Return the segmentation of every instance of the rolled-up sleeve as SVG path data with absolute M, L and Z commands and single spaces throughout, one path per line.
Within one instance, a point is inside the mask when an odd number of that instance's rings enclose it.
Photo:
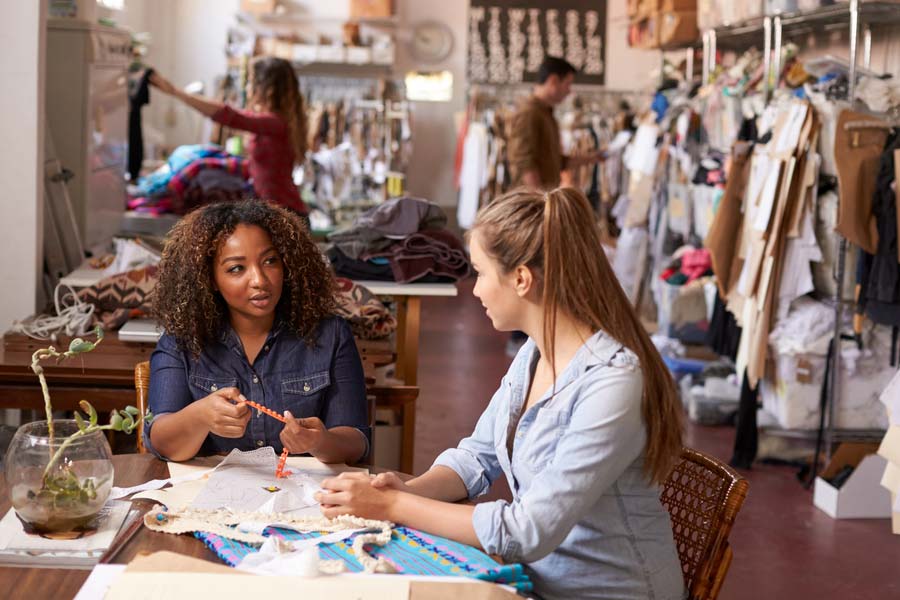
M 185 362 L 183 353 L 177 346 L 175 340 L 165 333 L 158 342 L 157 346 L 151 355 L 150 364 L 151 371 L 148 395 L 148 407 L 155 417 L 180 411 L 193 401 L 189 389 Z M 159 458 L 165 458 L 156 451 L 151 442 L 151 432 L 153 423 L 144 422 L 144 443 L 146 448 Z
M 445 466 L 456 472 L 465 484 L 470 500 L 487 493 L 491 485 L 502 473 L 497 457 L 495 446 L 495 422 L 501 405 L 506 406 L 504 398 L 508 388 L 505 377 L 484 413 L 480 417 L 472 434 L 460 442 L 457 448 L 448 449 L 438 456 L 432 466 Z
M 586 382 L 575 403 L 569 425 L 559 441 L 553 460 L 535 477 L 527 491 L 512 502 L 498 501 L 479 504 L 474 509 L 473 526 L 485 553 L 501 555 L 507 561 L 533 562 L 546 556 L 562 543 L 575 525 L 619 477 L 643 452 L 646 436 L 641 414 L 642 375 L 639 369 L 631 371 L 614 367 L 596 367 L 596 377 Z
M 366 441 L 366 450 L 363 456 L 368 455 L 371 444 L 371 430 L 368 417 L 368 405 L 366 397 L 365 378 L 362 362 L 349 325 L 344 319 L 335 318 L 337 345 L 331 371 L 332 384 L 328 389 L 325 405 L 325 412 L 322 420 L 328 429 L 340 426 L 354 427 L 362 433 Z

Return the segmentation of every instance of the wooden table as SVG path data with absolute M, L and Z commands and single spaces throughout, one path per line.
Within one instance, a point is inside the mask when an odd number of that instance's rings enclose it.
M 354 282 L 365 287 L 376 295 L 393 299 L 397 305 L 398 329 L 396 335 L 396 345 L 397 359 L 395 376 L 409 386 L 417 386 L 418 351 L 421 319 L 421 298 L 429 296 L 455 297 L 458 293 L 456 285 L 451 283 L 421 284 L 399 284 L 394 282 L 364 281 L 360 280 Z
M 34 599 L 45 598 L 73 598 L 89 574 L 89 570 L 6 567 L 0 567 L 0 589 L 3 595 L 13 590 L 19 595 Z M 160 534 L 142 527 L 122 549 L 112 562 L 127 563 L 140 552 L 151 552 L 168 550 L 198 558 L 218 561 L 214 553 L 199 540 L 191 536 Z M 146 454 L 130 454 L 113 456 L 115 472 L 114 483 L 120 487 L 136 485 L 155 478 L 167 478 L 169 474 L 166 463 Z M 0 473 L 0 511 L 5 515 L 10 506 L 5 479 Z M 137 500 L 134 504 L 148 511 L 153 505 L 153 501 Z
M 26 596 L 30 599 L 57 598 L 73 598 L 89 575 L 89 570 L 12 567 L 0 567 L 0 596 L 6 598 L 10 590 L 15 590 L 11 597 Z M 149 553 L 166 550 L 196 558 L 217 562 L 222 562 L 202 541 L 190 535 L 173 535 L 154 532 L 142 527 L 113 559 L 113 563 L 126 564 L 140 553 Z M 154 479 L 164 479 L 169 477 L 168 465 L 148 454 L 123 454 L 112 457 L 115 471 L 114 486 L 129 487 Z M 0 472 L 0 518 L 12 507 L 9 501 L 4 475 Z M 151 509 L 155 502 L 148 500 L 135 500 L 132 504 L 145 512 Z M 370 472 L 377 473 L 386 470 L 370 467 Z M 401 474 L 401 478 L 408 479 L 411 475 Z
M 46 361 L 42 363 L 55 410 L 72 410 L 78 408 L 78 402 L 83 399 L 89 400 L 101 414 L 135 404 L 134 365 L 140 362 L 148 360 L 156 344 L 119 341 L 115 334 L 108 334 L 95 350 L 58 366 Z M 44 403 L 38 380 L 30 367 L 32 353 L 39 348 L 48 347 L 48 342 L 33 340 L 21 334 L 4 334 L 0 355 L 0 409 L 21 409 L 42 411 Z M 56 349 L 63 350 L 62 343 Z

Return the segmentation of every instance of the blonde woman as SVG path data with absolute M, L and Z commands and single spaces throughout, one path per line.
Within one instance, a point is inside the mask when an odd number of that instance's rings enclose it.
M 404 484 L 395 473 L 375 477 L 347 475 L 325 481 L 319 499 L 326 517 L 347 514 L 392 521 L 472 545 L 526 566 L 538 594 L 544 598 L 675 599 L 684 597 L 685 589 L 669 516 L 659 500 L 659 488 L 681 450 L 681 409 L 674 382 L 622 290 L 602 250 L 589 202 L 579 190 L 557 189 L 549 192 L 515 191 L 480 209 L 470 236 L 471 258 L 478 277 L 474 291 L 498 331 L 523 330 L 530 338 L 520 350 L 471 436 L 440 455 L 428 472 Z M 501 475 L 507 478 L 514 499 L 470 505 L 457 502 L 481 496 Z

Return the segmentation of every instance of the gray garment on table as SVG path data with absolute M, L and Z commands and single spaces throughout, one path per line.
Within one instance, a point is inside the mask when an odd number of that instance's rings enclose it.
M 334 232 L 327 238 L 332 242 L 348 257 L 358 260 L 363 253 L 373 254 L 383 251 L 397 239 L 402 239 L 423 229 L 438 229 L 446 226 L 447 218 L 443 210 L 437 205 L 426 200 L 412 197 L 402 197 L 391 199 L 365 212 L 356 218 L 352 225 Z

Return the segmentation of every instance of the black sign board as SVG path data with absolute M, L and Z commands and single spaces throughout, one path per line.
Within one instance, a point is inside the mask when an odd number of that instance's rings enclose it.
M 605 61 L 606 0 L 555 0 L 551 2 L 536 0 L 470 0 L 468 42 L 468 78 L 471 83 L 510 84 L 536 81 L 538 66 L 546 55 L 565 58 L 577 68 L 575 83 L 603 85 L 604 81 Z

